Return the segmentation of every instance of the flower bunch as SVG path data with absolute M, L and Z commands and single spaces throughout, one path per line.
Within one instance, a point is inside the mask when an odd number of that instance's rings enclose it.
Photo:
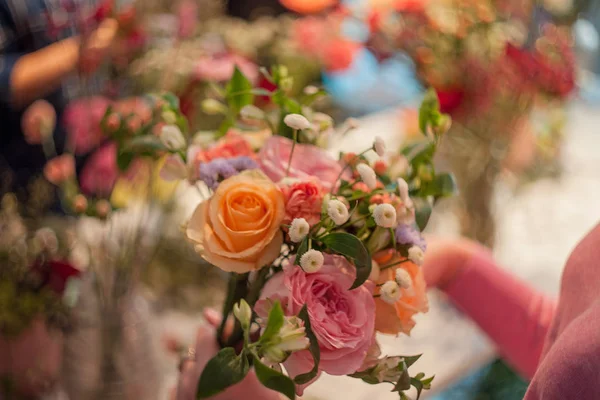
M 33 221 L 26 221 L 21 215 L 16 198 L 10 193 L 2 197 L 0 213 L 0 228 L 3 233 L 0 239 L 0 336 L 16 336 L 29 326 L 35 318 L 41 318 L 51 326 L 64 329 L 70 325 L 69 316 L 69 309 L 74 306 L 79 293 L 78 288 L 79 276 L 87 264 L 88 255 L 86 249 L 80 246 L 68 232 L 60 234 L 55 230 L 45 226 L 33 231 L 27 228 Z
M 423 274 L 420 268 L 426 246 L 420 232 L 425 227 L 435 200 L 454 193 L 455 185 L 451 175 L 435 173 L 433 158 L 441 137 L 449 126 L 449 117 L 441 114 L 435 97 L 427 98 L 420 111 L 420 126 L 426 141 L 402 150 L 408 164 L 401 177 L 391 177 L 382 158 L 387 154 L 385 142 L 379 138 L 359 154 L 342 153 L 338 161 L 315 145 L 325 132 L 303 108 L 302 103 L 286 96 L 286 70 L 280 67 L 263 74 L 273 80 L 276 89 L 268 94 L 277 108 L 266 111 L 253 105 L 255 91 L 238 69 L 225 88 L 219 108 L 224 116 L 224 136 L 207 146 L 198 148 L 177 135 L 162 139 L 163 148 L 171 154 L 163 172 L 171 177 L 204 184 L 208 197 L 197 206 L 185 228 L 185 236 L 202 258 L 230 275 L 228 292 L 223 311 L 224 319 L 216 337 L 223 349 L 206 365 L 198 386 L 198 398 L 210 397 L 241 381 L 252 366 L 262 384 L 293 399 L 323 372 L 334 375 L 349 375 L 373 383 L 390 382 L 401 395 L 413 385 L 419 390 L 429 388 L 431 381 L 420 374 L 411 379 L 407 368 L 417 359 L 409 357 L 381 358 L 375 332 L 392 334 L 409 333 L 414 324 L 413 316 L 428 310 Z M 256 150 L 242 134 L 235 132 L 250 120 L 257 121 L 261 130 L 269 129 L 268 136 Z M 222 334 L 228 318 L 233 316 L 238 322 L 228 339 Z M 308 90 L 308 98 L 320 92 Z

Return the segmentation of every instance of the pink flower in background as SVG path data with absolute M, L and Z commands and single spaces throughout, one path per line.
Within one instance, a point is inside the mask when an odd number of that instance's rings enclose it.
M 286 185 L 279 186 L 285 198 L 285 216 L 283 222 L 285 224 L 289 224 L 296 218 L 304 218 L 311 226 L 319 222 L 321 213 L 321 208 L 324 195 L 324 191 L 322 185 L 316 180 L 302 181 Z
M 257 81 L 259 74 L 257 65 L 243 57 L 232 53 L 227 53 L 220 55 L 214 55 L 210 57 L 201 57 L 198 61 L 195 70 L 195 78 L 201 81 L 208 81 L 223 82 L 228 81 L 232 76 L 236 65 L 244 75 L 253 83 Z
M 303 180 L 318 179 L 325 190 L 330 191 L 342 170 L 342 166 L 324 150 L 312 145 L 296 144 L 289 172 L 289 177 L 296 178 Z M 286 177 L 286 172 L 293 142 L 289 139 L 279 136 L 273 136 L 267 140 L 258 157 L 261 168 L 275 183 Z
M 178 37 L 181 39 L 185 39 L 191 37 L 194 33 L 196 28 L 198 16 L 198 6 L 196 2 L 191 0 L 182 0 L 179 5 L 177 14 L 178 18 L 179 25 L 178 30 Z
M 81 173 L 80 178 L 81 188 L 84 193 L 88 195 L 95 195 L 101 197 L 109 197 L 118 176 L 118 170 L 116 160 L 116 143 L 110 143 L 100 148 L 92 155 L 86 163 Z
M 100 144 L 104 138 L 100 123 L 107 109 L 111 103 L 109 99 L 100 96 L 76 100 L 70 103 L 66 109 L 63 118 L 63 122 L 69 138 L 70 143 L 74 146 L 76 154 L 83 154 L 87 153 Z
M 75 161 L 72 155 L 68 154 L 63 154 L 52 159 L 47 162 L 44 168 L 44 175 L 49 182 L 56 185 L 60 185 L 75 175 Z
M 47 138 L 52 135 L 56 126 L 56 112 L 53 106 L 45 100 L 38 100 L 31 105 L 25 112 L 22 118 L 22 129 L 27 143 L 33 145 L 40 144 Z
M 214 145 L 207 149 L 198 151 L 195 155 L 196 164 L 203 162 L 208 162 L 218 158 L 222 158 L 227 159 L 236 157 L 245 156 L 252 158 L 256 157 L 255 153 L 250 144 L 242 135 L 237 133 L 234 131 L 230 131 Z
M 280 301 L 287 315 L 297 315 L 306 304 L 312 328 L 319 344 L 321 355 L 319 370 L 332 375 L 346 375 L 356 372 L 362 365 L 372 344 L 374 332 L 375 303 L 372 293 L 373 286 L 369 283 L 350 291 L 355 275 L 354 268 L 344 257 L 325 254 L 324 266 L 317 273 L 307 274 L 298 266 L 294 266 L 292 260 L 284 267 L 284 271 L 267 282 L 256 310 L 260 315 L 266 308 L 267 299 Z M 312 356 L 307 349 L 291 355 L 283 365 L 292 377 L 308 372 L 313 366 Z M 304 388 L 299 386 L 297 389 L 301 395 Z

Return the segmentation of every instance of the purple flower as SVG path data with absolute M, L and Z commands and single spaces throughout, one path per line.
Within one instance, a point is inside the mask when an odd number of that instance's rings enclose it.
M 396 229 L 395 234 L 397 243 L 405 245 L 415 245 L 421 248 L 422 251 L 426 251 L 426 242 L 421 233 L 418 229 L 415 224 L 400 224 Z
M 216 190 L 220 182 L 233 176 L 245 170 L 258 168 L 258 164 L 250 158 L 242 155 L 241 157 L 231 158 L 230 159 L 220 158 L 215 159 L 209 162 L 200 164 L 199 171 L 199 179 L 205 183 L 211 190 Z

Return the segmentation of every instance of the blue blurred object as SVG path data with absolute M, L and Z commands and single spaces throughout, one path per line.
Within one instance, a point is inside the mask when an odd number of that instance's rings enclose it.
M 342 0 L 341 5 L 348 9 L 357 17 L 364 16 L 367 14 L 370 6 L 368 0 Z
M 370 35 L 370 31 L 368 26 L 363 20 L 353 17 L 347 17 L 342 21 L 341 28 L 341 35 L 346 38 L 359 43 L 366 43 L 368 40 Z
M 325 87 L 332 96 L 335 102 L 350 114 L 356 116 L 379 111 L 391 107 L 415 102 L 422 92 L 422 88 L 416 77 L 414 65 L 407 56 L 399 54 L 394 57 L 379 63 L 374 55 L 367 49 L 361 49 L 356 55 L 352 63 L 346 70 L 329 73 L 324 73 L 323 80 Z

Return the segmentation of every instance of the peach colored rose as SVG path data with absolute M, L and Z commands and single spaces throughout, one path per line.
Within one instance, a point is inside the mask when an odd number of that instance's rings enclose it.
M 411 262 L 405 262 L 397 266 L 380 271 L 377 284 L 382 284 L 390 280 L 395 280 L 395 276 L 396 270 L 401 268 L 408 272 L 412 280 L 412 287 L 408 289 L 401 289 L 402 295 L 400 299 L 393 305 L 388 304 L 379 298 L 376 298 L 376 308 L 375 327 L 376 331 L 387 334 L 396 334 L 403 333 L 409 335 L 415 324 L 413 316 L 418 313 L 426 313 L 429 308 L 426 293 L 426 285 L 422 270 L 419 266 Z M 381 268 L 394 263 L 401 261 L 402 257 L 393 250 L 386 250 L 375 255 L 374 259 Z
M 45 100 L 38 100 L 31 105 L 25 112 L 22 118 L 22 129 L 27 143 L 33 145 L 40 144 L 47 138 L 52 135 L 56 125 L 56 112 L 53 106 Z
M 29 398 L 38 398 L 51 391 L 59 379 L 62 360 L 63 334 L 59 331 L 50 330 L 43 318 L 37 318 L 17 338 L 8 338 L 0 336 L 0 376 L 7 377 L 14 381 L 18 397 Z
M 322 202 L 324 195 L 324 191 L 321 184 L 315 180 L 303 181 L 293 183 L 289 185 L 281 185 L 280 187 L 285 199 L 285 211 L 284 224 L 290 224 L 296 218 L 304 218 L 312 226 L 319 222 L 321 213 Z
M 44 168 L 44 175 L 49 182 L 56 185 L 60 185 L 75 175 L 75 161 L 72 155 L 68 154 L 63 154 L 52 159 L 47 162 Z
M 295 148 L 288 177 L 305 180 L 310 179 L 318 179 L 325 190 L 330 191 L 342 170 L 342 166 L 324 150 L 313 145 L 297 144 Z M 258 156 L 258 161 L 262 170 L 274 181 L 277 182 L 286 177 L 286 173 L 288 165 L 293 142 L 289 139 L 279 136 L 273 136 L 267 140 L 264 146 Z
M 283 195 L 276 185 L 258 170 L 247 170 L 220 183 L 214 195 L 208 200 L 200 204 L 194 212 L 186 230 L 186 237 L 196 245 L 196 249 L 205 260 L 226 271 L 240 273 L 244 273 L 262 268 L 272 262 L 279 256 L 283 242 L 283 235 L 280 228 L 285 212 Z

